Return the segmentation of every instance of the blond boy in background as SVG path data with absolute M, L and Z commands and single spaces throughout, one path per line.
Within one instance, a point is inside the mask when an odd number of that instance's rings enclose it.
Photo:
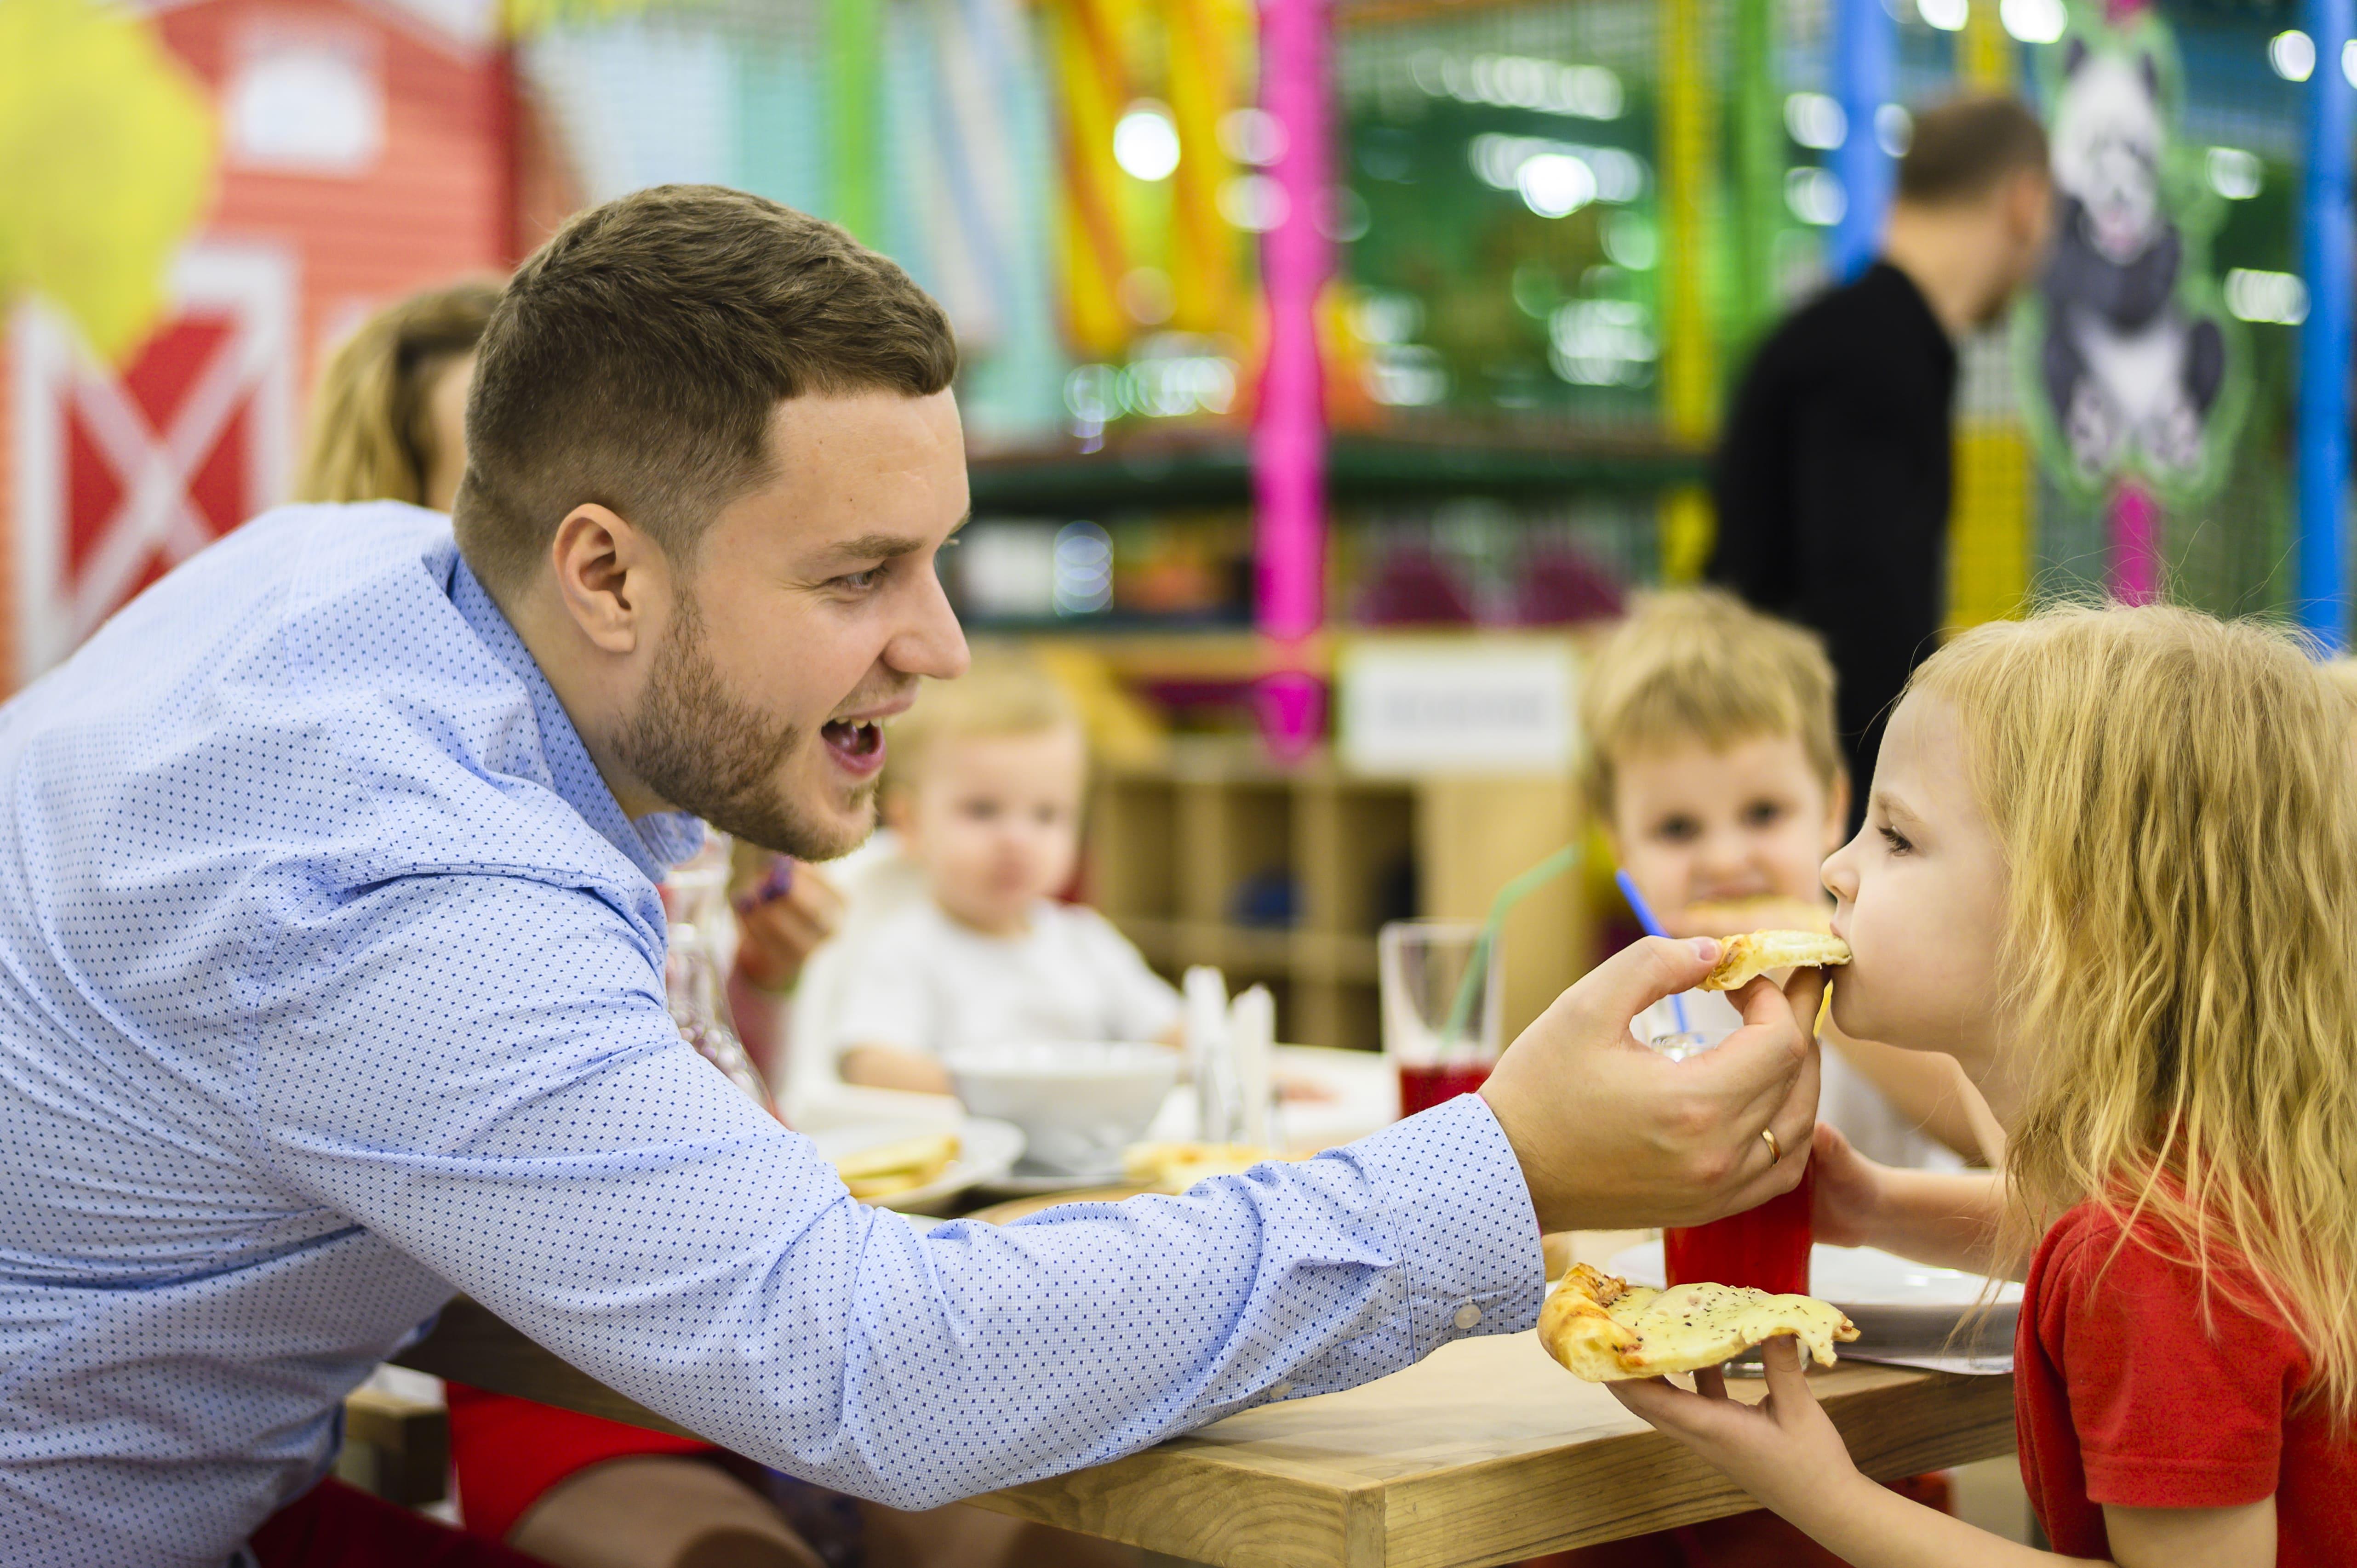
M 1835 675 L 1816 637 L 1759 613 L 1717 589 L 1671 591 L 1645 597 L 1591 660 L 1580 711 L 1588 746 L 1581 780 L 1591 810 L 1605 827 L 1614 856 L 1665 925 L 1678 934 L 1723 936 L 1751 929 L 1823 928 L 1830 905 L 1819 867 L 1845 840 L 1851 789 L 1835 732 Z M 1952 1060 L 1841 1037 L 1827 1020 L 1819 1114 L 1874 1160 L 1899 1166 L 1956 1165 L 1962 1156 L 1988 1157 L 1976 1098 Z M 1722 998 L 1703 994 L 1688 1004 L 1727 1007 Z
M 982 660 L 958 682 L 929 685 L 916 706 L 892 727 L 881 811 L 923 885 L 923 895 L 869 931 L 847 965 L 834 1031 L 842 1081 L 873 1087 L 948 1093 L 942 1058 L 960 1047 L 1015 1040 L 1176 1040 L 1181 1007 L 1178 993 L 1101 914 L 1054 898 L 1071 881 L 1077 863 L 1088 762 L 1085 736 L 1073 706 L 1049 676 L 1024 662 Z

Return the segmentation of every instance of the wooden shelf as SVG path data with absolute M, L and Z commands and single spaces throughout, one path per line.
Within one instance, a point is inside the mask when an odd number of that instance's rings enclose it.
M 1281 1036 L 1307 1044 L 1372 1048 L 1379 1045 L 1376 929 L 1403 913 L 1478 919 L 1504 882 L 1583 832 L 1568 779 L 1372 779 L 1349 775 L 1326 753 L 1280 767 L 1251 738 L 1181 737 L 1158 760 L 1106 766 L 1095 782 L 1086 896 L 1168 975 L 1204 962 L 1224 970 L 1232 987 L 1266 983 L 1277 998 Z M 1517 1032 L 1576 976 L 1587 950 L 1585 916 L 1568 879 L 1527 899 L 1506 927 L 1506 1032 Z M 1281 877 L 1290 883 L 1292 924 L 1259 927 L 1238 919 L 1240 894 Z
M 1602 435 L 1566 427 L 1532 431 L 1482 429 L 1337 434 L 1329 448 L 1328 493 L 1339 504 L 1417 502 L 1469 495 L 1557 500 L 1576 489 L 1650 490 L 1704 480 L 1708 455 L 1699 448 L 1645 435 Z M 1248 438 L 1241 431 L 1200 428 L 1125 435 L 1091 453 L 1076 444 L 982 449 L 968 461 L 972 499 L 975 512 L 1075 518 L 1127 510 L 1176 510 L 1250 505 L 1252 479 Z
M 1154 964 L 1175 971 L 1198 963 L 1216 964 L 1233 976 L 1256 979 L 1288 978 L 1373 984 L 1377 975 L 1376 941 L 1372 935 L 1131 916 L 1121 919 L 1123 929 Z

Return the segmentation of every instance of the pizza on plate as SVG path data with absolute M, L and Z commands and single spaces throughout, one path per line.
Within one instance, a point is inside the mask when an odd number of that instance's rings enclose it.
M 1720 959 L 1700 983 L 1700 989 L 1717 991 L 1734 990 L 1763 972 L 1797 967 L 1819 967 L 1847 964 L 1852 960 L 1849 946 L 1838 937 L 1803 930 L 1763 930 L 1728 937 L 1722 941 Z
M 1132 1144 L 1124 1155 L 1124 1172 L 1129 1180 L 1171 1194 L 1183 1193 L 1197 1182 L 1213 1176 L 1243 1175 L 1260 1163 L 1277 1157 L 1272 1150 L 1251 1145 L 1194 1142 L 1165 1142 Z
M 1574 1374 L 1589 1381 L 1624 1380 L 1717 1366 L 1777 1336 L 1791 1334 L 1819 1365 L 1832 1366 L 1836 1359 L 1833 1345 L 1857 1339 L 1859 1332 L 1837 1307 L 1810 1297 L 1710 1283 L 1689 1283 L 1661 1290 L 1633 1285 L 1584 1263 L 1575 1263 L 1544 1305 L 1536 1333 L 1551 1356 Z
M 938 1178 L 959 1155 L 962 1143 L 954 1133 L 942 1133 L 901 1139 L 865 1149 L 835 1161 L 839 1176 L 854 1197 L 867 1202 L 915 1190 Z

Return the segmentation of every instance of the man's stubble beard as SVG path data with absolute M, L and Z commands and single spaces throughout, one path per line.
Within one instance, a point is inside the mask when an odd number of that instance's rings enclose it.
M 876 793 L 873 782 L 851 792 L 850 804 L 866 817 L 867 826 L 844 831 L 812 821 L 792 801 L 779 780 L 782 764 L 815 742 L 790 723 L 770 721 L 728 692 L 710 655 L 699 607 L 683 593 L 674 600 L 674 626 L 657 652 L 640 703 L 615 741 L 619 759 L 643 785 L 676 809 L 689 812 L 735 838 L 806 861 L 831 861 L 858 845 L 872 829 L 873 816 L 864 811 Z

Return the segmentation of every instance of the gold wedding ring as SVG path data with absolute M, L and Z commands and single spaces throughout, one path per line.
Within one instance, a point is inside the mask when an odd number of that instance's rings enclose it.
M 1781 1154 L 1780 1143 L 1771 1128 L 1763 1128 L 1761 1135 L 1770 1151 L 1772 1163 L 1781 1163 Z

